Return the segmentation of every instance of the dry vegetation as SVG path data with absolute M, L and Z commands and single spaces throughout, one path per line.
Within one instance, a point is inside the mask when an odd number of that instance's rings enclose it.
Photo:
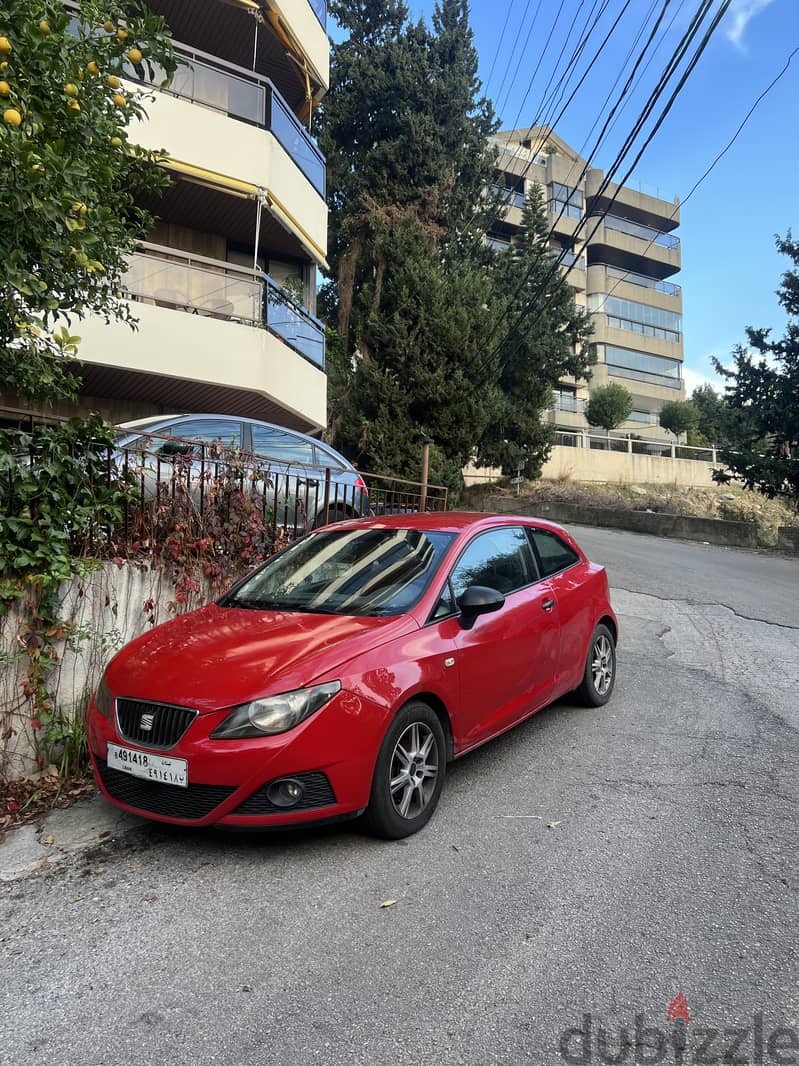
M 529 502 L 565 502 L 597 507 L 618 509 L 649 510 L 656 512 L 754 523 L 758 529 L 758 541 L 764 548 L 776 545 L 778 527 L 799 524 L 798 512 L 785 501 L 770 500 L 758 493 L 733 485 L 708 488 L 679 488 L 667 485 L 639 484 L 634 485 L 579 483 L 566 479 L 550 481 L 546 480 L 523 483 L 519 498 Z M 482 507 L 487 495 L 516 495 L 516 488 L 501 484 L 469 487 L 462 496 L 461 504 L 465 507 Z

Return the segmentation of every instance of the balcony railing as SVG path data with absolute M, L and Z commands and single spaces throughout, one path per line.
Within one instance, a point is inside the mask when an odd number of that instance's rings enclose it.
M 511 240 L 496 236 L 497 235 L 487 234 L 485 239 L 487 244 L 494 249 L 501 251 L 508 251 L 511 247 Z
M 198 256 L 194 256 L 177 249 L 144 243 L 141 250 L 130 257 L 124 287 L 132 298 L 183 311 L 266 328 L 319 368 L 325 367 L 325 336 L 323 326 L 274 281 L 261 272 Z
M 584 398 L 568 395 L 556 395 L 552 405 L 551 410 L 568 412 L 578 414 L 584 413 L 586 402 Z
M 491 194 L 499 198 L 502 203 L 510 207 L 524 208 L 526 200 L 524 192 L 520 190 L 506 187 L 498 184 L 491 184 L 489 188 Z
M 615 278 L 630 284 L 649 288 L 668 295 L 679 295 L 682 289 L 679 285 L 615 267 L 604 265 L 607 276 Z
M 644 241 L 675 250 L 680 244 L 679 238 L 672 234 L 660 231 L 648 226 L 642 225 L 620 217 L 606 214 L 602 220 L 607 228 L 621 232 Z
M 174 48 L 181 62 L 165 92 L 218 111 L 271 132 L 321 196 L 325 196 L 326 168 L 324 157 L 272 82 L 261 75 L 185 45 L 176 42 Z M 165 78 L 163 70 L 154 65 L 153 83 L 157 85 Z M 141 81 L 132 66 L 127 65 L 126 76 L 132 80 Z

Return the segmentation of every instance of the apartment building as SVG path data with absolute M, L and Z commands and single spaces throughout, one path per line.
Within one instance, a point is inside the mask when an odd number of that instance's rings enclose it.
M 553 253 L 561 254 L 577 303 L 592 313 L 597 361 L 589 382 L 564 379 L 555 391 L 555 404 L 546 416 L 562 432 L 591 431 L 584 416 L 585 404 L 592 390 L 611 381 L 624 385 L 634 397 L 631 418 L 613 434 L 663 440 L 670 436 L 659 426 L 659 411 L 666 400 L 685 399 L 683 376 L 682 292 L 680 286 L 668 280 L 681 269 L 680 239 L 673 233 L 680 221 L 679 205 L 606 180 L 604 171 L 586 166 L 586 161 L 547 127 L 500 132 L 492 140 L 499 153 L 494 181 L 503 194 L 504 208 L 487 239 L 497 248 L 509 247 L 520 227 L 526 194 L 536 182 L 543 188 L 549 212 Z
M 173 185 L 163 198 L 148 206 L 159 220 L 131 261 L 125 285 L 139 328 L 90 318 L 80 323 L 82 371 L 81 408 L 99 410 L 115 422 L 160 413 L 195 411 L 229 413 L 264 419 L 312 433 L 327 422 L 324 328 L 315 316 L 317 267 L 325 264 L 327 232 L 325 161 L 308 131 L 309 115 L 329 86 L 329 57 L 324 0 L 150 0 L 150 7 L 167 19 L 181 64 L 170 86 L 146 104 L 147 119 L 131 127 L 131 138 L 151 149 L 165 148 Z M 131 67 L 127 90 L 140 88 Z

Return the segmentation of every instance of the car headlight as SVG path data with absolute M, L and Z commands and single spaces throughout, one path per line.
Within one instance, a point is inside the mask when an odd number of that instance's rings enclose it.
M 235 708 L 211 734 L 213 739 L 232 739 L 257 737 L 282 733 L 292 728 L 318 710 L 342 689 L 339 680 L 320 685 L 293 691 L 251 702 Z
M 108 687 L 105 680 L 105 674 L 101 679 L 95 694 L 95 703 L 99 712 L 106 718 L 110 717 L 114 704 L 114 700 Z

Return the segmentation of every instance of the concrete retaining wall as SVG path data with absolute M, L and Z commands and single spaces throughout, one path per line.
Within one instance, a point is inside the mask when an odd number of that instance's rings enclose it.
M 712 471 L 716 468 L 712 463 L 693 460 L 575 447 L 555 446 L 542 469 L 542 479 L 559 479 L 568 478 L 577 482 L 594 482 L 624 484 L 668 484 L 680 487 L 713 487 Z
M 778 528 L 778 541 L 777 546 L 779 550 L 796 553 L 799 553 L 799 526 L 787 526 Z
M 510 497 L 488 496 L 485 505 L 487 510 L 540 517 L 565 525 L 576 524 L 620 529 L 659 536 L 680 538 L 727 546 L 757 548 L 757 530 L 755 524 L 641 511 L 615 510 L 607 508 L 597 508 L 562 502 L 547 502 L 535 503 Z

